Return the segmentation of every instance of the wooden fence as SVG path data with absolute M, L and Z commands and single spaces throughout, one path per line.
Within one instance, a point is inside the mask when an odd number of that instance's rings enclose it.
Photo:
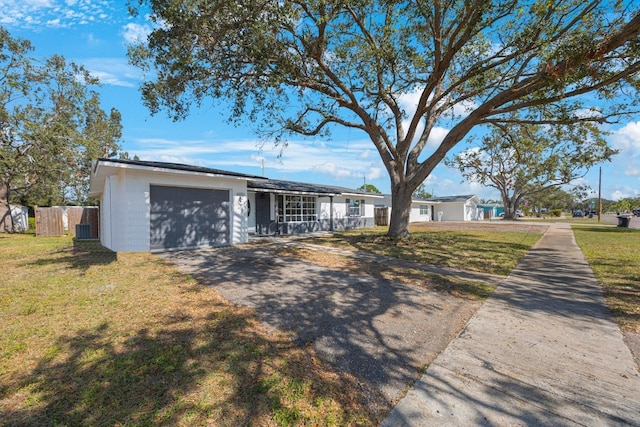
M 36 236 L 41 237 L 60 236 L 64 235 L 63 213 L 62 209 L 58 207 L 43 208 L 37 207 L 35 208 Z
M 71 236 L 75 236 L 77 224 L 89 224 L 89 235 L 83 237 L 98 238 L 99 222 L 99 207 L 73 207 L 67 207 L 68 223 L 68 232 Z
M 89 224 L 89 235 L 82 237 L 98 238 L 99 222 L 99 207 L 94 207 L 68 206 L 64 207 L 35 208 L 36 228 L 36 236 L 44 237 L 47 236 L 61 236 L 65 234 L 65 230 L 71 236 L 76 236 L 76 224 Z

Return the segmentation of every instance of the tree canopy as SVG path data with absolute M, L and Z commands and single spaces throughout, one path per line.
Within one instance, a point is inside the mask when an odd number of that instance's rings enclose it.
M 433 195 L 427 191 L 426 186 L 423 182 L 414 190 L 413 195 L 413 197 L 421 198 L 426 199 L 433 197 Z
M 407 235 L 411 195 L 447 154 L 475 128 L 521 123 L 554 125 L 585 121 L 604 122 L 636 109 L 640 56 L 638 3 L 631 0 L 558 0 L 552 1 L 484 0 L 340 1 L 322 0 L 230 2 L 226 1 L 138 0 L 134 10 L 148 12 L 156 27 L 146 41 L 130 48 L 130 62 L 151 73 L 141 89 L 144 101 L 153 113 L 165 108 L 173 119 L 185 118 L 191 106 L 213 101 L 231 102 L 230 120 L 249 120 L 276 143 L 293 134 L 312 136 L 326 135 L 338 125 L 366 133 L 376 148 L 389 174 L 393 199 L 389 235 Z M 439 144 L 428 144 L 438 127 L 449 130 Z
M 105 154 L 115 154 L 119 148 L 118 144 L 121 134 L 120 113 L 113 108 L 108 114 L 102 110 L 98 93 L 91 88 L 99 83 L 83 67 L 67 61 L 61 56 L 55 55 L 41 62 L 29 56 L 33 49 L 29 41 L 12 38 L 4 28 L 0 28 L 0 230 L 11 231 L 12 224 L 8 206 L 10 199 L 28 205 L 36 204 L 51 205 L 72 202 L 81 204 L 86 201 L 91 160 Z
M 483 138 L 483 142 L 480 147 L 460 153 L 446 163 L 458 168 L 464 177 L 472 181 L 497 189 L 500 193 L 505 209 L 505 218 L 512 219 L 521 201 L 539 194 L 548 189 L 570 183 L 576 179 L 584 176 L 593 165 L 610 159 L 616 152 L 609 147 L 596 126 L 588 122 L 569 125 L 556 125 L 552 127 L 536 125 L 513 125 L 502 128 L 495 128 L 491 134 Z
M 358 191 L 361 191 L 371 193 L 379 194 L 381 193 L 379 189 L 375 186 L 372 184 L 364 184 L 357 188 Z

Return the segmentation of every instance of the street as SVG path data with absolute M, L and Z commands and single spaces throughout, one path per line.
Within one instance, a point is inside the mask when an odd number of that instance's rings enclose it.
M 618 224 L 618 220 L 617 215 L 603 215 L 601 218 L 601 222 L 605 223 Z M 640 229 L 640 217 L 631 216 L 631 219 L 629 224 L 629 228 Z

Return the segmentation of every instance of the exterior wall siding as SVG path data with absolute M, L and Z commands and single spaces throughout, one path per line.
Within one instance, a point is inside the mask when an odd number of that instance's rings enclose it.
M 231 217 L 231 228 L 230 233 L 233 244 L 243 243 L 247 241 L 247 193 L 245 181 L 218 177 L 201 176 L 190 174 L 145 171 L 121 169 L 117 174 L 107 178 L 102 198 L 103 209 L 102 218 L 102 244 L 109 249 L 116 251 L 150 251 L 150 185 L 229 190 L 231 203 L 230 213 Z M 107 210 L 109 210 L 111 224 L 107 220 Z
M 106 177 L 104 191 L 101 198 L 100 215 L 100 238 L 102 245 L 108 248 L 112 248 L 112 239 L 111 218 L 112 201 L 111 194 L 112 177 Z
M 414 204 L 416 203 L 412 204 L 410 213 L 410 217 L 409 221 L 412 222 L 421 222 L 430 221 L 431 219 L 431 211 L 432 207 L 428 204 L 428 213 L 426 214 L 421 214 L 420 211 L 421 211 L 420 204 Z
M 436 206 L 436 213 L 435 217 L 437 222 L 439 216 L 437 212 L 442 212 L 442 221 L 464 221 L 465 208 L 464 203 L 444 203 Z

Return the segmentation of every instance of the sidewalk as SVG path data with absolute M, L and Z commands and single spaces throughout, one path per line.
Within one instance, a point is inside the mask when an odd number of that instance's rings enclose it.
M 551 226 L 538 243 L 470 320 L 463 331 L 434 361 L 381 425 L 385 427 L 409 426 L 476 425 L 508 426 L 521 425 L 586 425 L 591 426 L 640 425 L 640 376 L 630 351 L 624 343 L 620 330 L 607 309 L 598 283 L 575 242 L 569 225 L 557 223 Z

